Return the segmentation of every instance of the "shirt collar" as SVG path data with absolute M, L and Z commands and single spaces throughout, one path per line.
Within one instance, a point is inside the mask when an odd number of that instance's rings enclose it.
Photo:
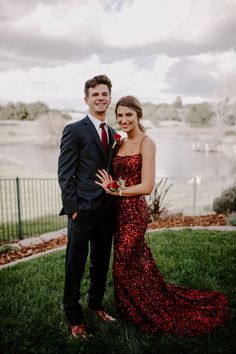
M 101 121 L 95 117 L 90 113 L 87 114 L 90 120 L 92 121 L 98 131 L 98 127 L 99 128 L 101 123 L 105 123 L 105 127 L 107 127 L 106 123 Z

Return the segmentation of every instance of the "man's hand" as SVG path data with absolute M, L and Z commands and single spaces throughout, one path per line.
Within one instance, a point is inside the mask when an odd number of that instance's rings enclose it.
M 77 212 L 76 212 L 72 214 L 72 219 L 74 220 L 77 216 Z
M 108 193 L 110 193 L 110 191 L 107 187 L 107 185 L 113 181 L 112 177 L 108 174 L 106 170 L 102 169 L 104 170 L 98 170 L 98 173 L 97 171 L 96 175 L 99 179 L 101 181 L 95 181 L 95 183 L 99 185 Z

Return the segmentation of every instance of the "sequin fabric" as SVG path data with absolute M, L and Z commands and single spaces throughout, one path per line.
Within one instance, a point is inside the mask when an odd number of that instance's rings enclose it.
M 116 198 L 117 224 L 114 245 L 113 278 L 114 278 L 115 298 L 117 310 L 121 318 L 132 322 L 148 334 L 156 334 L 165 332 L 182 336 L 193 336 L 207 333 L 215 327 L 222 324 L 228 319 L 229 311 L 227 298 L 222 294 L 216 291 L 197 290 L 166 283 L 156 265 L 153 257 L 144 237 L 148 221 L 148 210 L 144 196 Z M 114 175 L 115 179 L 121 178 L 126 180 L 126 186 L 140 183 L 141 177 L 142 158 L 140 154 L 130 156 L 115 156 L 113 160 Z

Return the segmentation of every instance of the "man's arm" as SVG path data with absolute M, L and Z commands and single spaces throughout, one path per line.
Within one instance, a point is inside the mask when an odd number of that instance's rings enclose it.
M 67 215 L 71 215 L 75 213 L 78 209 L 78 202 L 76 192 L 76 184 L 75 175 L 79 153 L 78 144 L 75 134 L 72 129 L 71 125 L 67 125 L 64 129 L 62 135 L 60 149 L 60 153 L 58 161 L 58 179 L 59 183 L 62 193 L 62 201 L 64 210 Z

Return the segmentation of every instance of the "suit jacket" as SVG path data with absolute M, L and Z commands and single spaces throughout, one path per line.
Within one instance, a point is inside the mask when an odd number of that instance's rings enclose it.
M 81 210 L 97 209 L 102 202 L 107 196 L 103 189 L 95 183 L 96 177 L 95 175 L 98 169 L 106 169 L 109 173 L 113 151 L 112 147 L 114 139 L 115 130 L 108 125 L 109 143 L 109 153 L 105 153 L 101 140 L 91 120 L 88 116 L 77 122 L 69 124 L 65 127 L 62 134 L 58 164 L 58 179 L 61 190 L 63 207 L 59 215 L 70 215 Z

